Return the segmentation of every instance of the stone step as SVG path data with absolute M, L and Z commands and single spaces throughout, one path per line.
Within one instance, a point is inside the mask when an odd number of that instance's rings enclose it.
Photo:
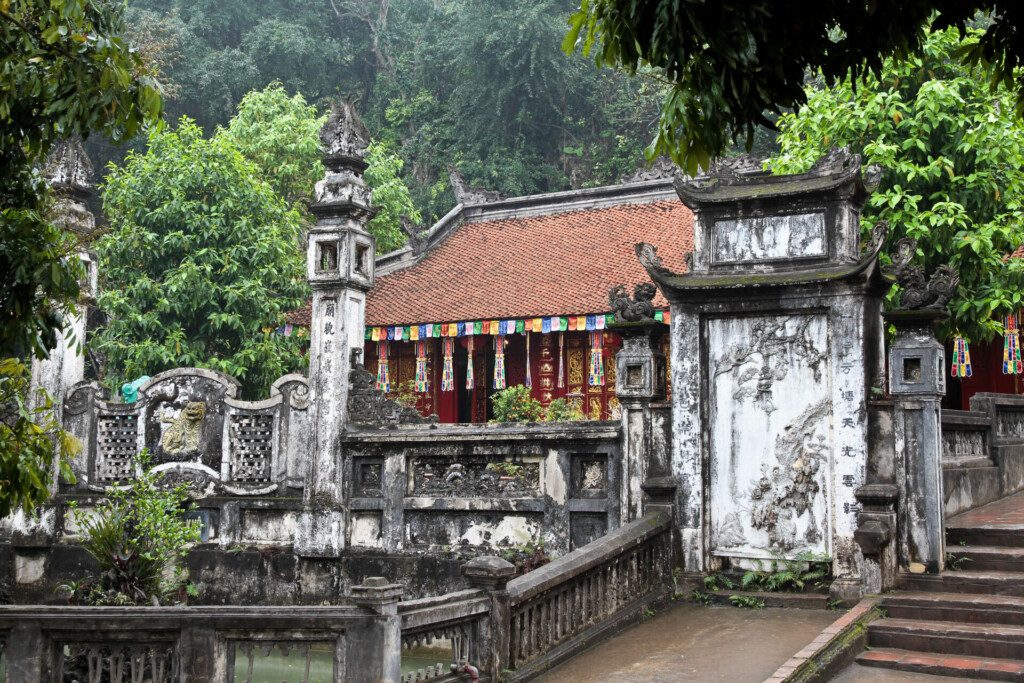
M 911 619 L 954 622 L 977 624 L 999 624 L 1024 626 L 1024 597 L 997 595 L 983 595 L 964 593 L 920 592 L 894 593 L 885 597 L 880 605 L 888 617 L 900 619 Z
M 938 576 L 921 574 L 902 574 L 899 578 L 900 587 L 904 590 L 919 591 L 969 593 L 974 594 L 1024 596 L 1024 572 L 1017 571 L 973 570 L 947 571 Z
M 868 645 L 872 647 L 900 649 L 949 655 L 963 655 L 977 657 L 1010 659 L 1024 655 L 1024 626 L 1016 626 L 992 624 L 967 624 L 948 621 L 925 621 L 913 619 L 899 619 L 886 617 L 870 623 L 868 627 Z
M 968 545 L 985 546 L 1024 547 L 1024 526 L 1013 525 L 962 527 L 947 526 L 946 530 L 947 550 L 951 550 L 962 542 Z
M 797 609 L 808 609 L 823 610 L 828 608 L 829 595 L 824 594 L 810 593 L 766 592 L 731 590 L 720 590 L 711 593 L 712 598 L 711 602 L 715 604 L 745 607 L 752 605 L 738 605 L 732 600 L 732 596 L 741 596 L 754 601 L 759 601 L 763 607 Z
M 1006 681 L 1017 681 L 1024 680 L 1024 660 L 944 655 L 889 648 L 879 648 L 862 652 L 856 660 L 860 665 L 903 671 L 934 675 L 987 680 Z
M 957 566 L 962 570 L 981 570 L 1014 571 L 1024 572 L 1024 547 L 963 545 L 961 546 L 947 546 L 946 553 L 954 558 L 953 566 Z M 947 570 L 951 567 L 951 563 L 947 561 Z

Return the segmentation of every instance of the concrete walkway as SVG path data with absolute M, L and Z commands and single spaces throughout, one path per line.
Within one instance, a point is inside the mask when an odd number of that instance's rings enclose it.
M 537 679 L 541 683 L 562 683 L 566 681 L 634 682 L 639 683 L 690 681 L 729 681 L 735 683 L 760 683 L 834 621 L 841 613 L 833 611 L 771 609 L 751 610 L 733 607 L 704 607 L 690 602 L 668 607 L 652 618 L 594 647 Z

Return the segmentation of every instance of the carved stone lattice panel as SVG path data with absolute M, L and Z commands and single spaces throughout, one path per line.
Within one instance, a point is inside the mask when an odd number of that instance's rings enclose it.
M 275 416 L 271 414 L 259 414 L 235 413 L 230 415 L 231 480 L 239 482 L 270 482 L 272 478 L 273 444 Z
M 827 366 L 827 318 L 822 314 L 807 314 L 708 320 L 707 331 L 710 436 L 711 522 L 711 548 L 714 553 L 727 556 L 770 559 L 781 554 L 791 558 L 808 551 L 828 554 L 830 534 L 828 473 L 831 448 L 831 392 Z
M 515 462 L 483 456 L 466 456 L 458 458 L 438 456 L 412 459 L 409 470 L 412 474 L 409 494 L 415 496 L 454 497 L 537 497 L 540 493 L 540 462 Z
M 947 428 L 942 431 L 943 460 L 965 460 L 989 457 L 987 438 L 987 432 L 982 430 L 952 430 Z
M 102 482 L 112 482 L 132 478 L 134 474 L 133 459 L 137 452 L 137 433 L 138 419 L 135 413 L 100 413 L 97 418 L 97 437 L 95 471 L 95 480 Z
M 999 436 L 1005 439 L 1024 440 L 1024 412 L 1020 411 L 1009 411 L 1002 407 L 998 412 L 998 418 L 997 423 Z

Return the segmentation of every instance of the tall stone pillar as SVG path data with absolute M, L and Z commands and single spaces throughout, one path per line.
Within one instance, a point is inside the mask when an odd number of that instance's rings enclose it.
M 77 248 L 76 255 L 82 263 L 84 276 L 80 286 L 80 298 L 73 313 L 67 318 L 65 328 L 57 335 L 57 343 L 46 359 L 32 359 L 32 387 L 45 389 L 54 400 L 54 410 L 59 423 L 62 419 L 64 395 L 67 389 L 84 379 L 84 347 L 86 340 L 86 325 L 89 307 L 94 301 L 97 290 L 97 278 L 96 255 L 87 249 Z M 54 190 L 55 198 L 51 219 L 58 227 L 73 234 L 79 240 L 90 237 L 95 230 L 95 217 L 85 205 L 92 192 L 93 169 L 79 139 L 75 138 L 58 143 L 48 159 L 43 172 Z
M 940 573 L 944 565 L 944 500 L 942 471 L 941 400 L 945 393 L 944 350 L 934 333 L 935 326 L 946 318 L 945 313 L 934 309 L 896 311 L 885 314 L 886 321 L 896 327 L 897 337 L 889 349 L 889 385 L 894 404 L 894 420 L 896 463 L 896 482 L 899 489 L 899 534 L 898 561 L 901 569 L 913 573 Z
M 352 353 L 363 348 L 366 293 L 372 286 L 374 278 L 375 241 L 365 226 L 374 213 L 370 206 L 370 191 L 363 178 L 366 163 L 363 158 L 370 137 L 351 104 L 343 103 L 335 108 L 319 134 L 324 150 L 325 178 L 316 184 L 314 203 L 310 207 L 317 218 L 317 224 L 310 230 L 307 249 L 307 276 L 313 290 L 309 363 L 309 377 L 313 415 L 305 493 L 305 507 L 294 547 L 299 555 L 315 557 L 337 557 L 344 546 L 343 486 L 339 452 L 340 438 L 345 426 Z
M 623 449 L 621 481 L 621 525 L 644 515 L 643 488 L 648 479 L 670 475 L 667 421 L 657 421 L 652 403 L 666 397 L 665 375 L 666 359 L 657 347 L 655 336 L 666 329 L 665 325 L 652 319 L 615 322 L 609 329 L 622 335 L 623 346 L 616 355 L 617 374 L 616 394 L 621 406 Z M 624 311 L 616 311 L 617 318 L 622 317 Z

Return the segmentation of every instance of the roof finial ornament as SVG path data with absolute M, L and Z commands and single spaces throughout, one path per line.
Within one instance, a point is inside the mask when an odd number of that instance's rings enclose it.
M 467 205 L 478 204 L 482 204 L 502 200 L 501 194 L 496 191 L 472 186 L 467 183 L 461 173 L 453 164 L 448 167 L 450 181 L 457 203 Z
M 363 159 L 370 140 L 369 131 L 358 115 L 353 105 L 347 101 L 342 101 L 331 104 L 331 113 L 320 132 L 320 138 L 325 156 L 329 159 L 333 157 L 345 157 Z
M 86 205 L 86 201 L 92 193 L 93 167 L 83 147 L 81 139 L 76 136 L 57 143 L 51 151 L 43 167 L 43 174 L 48 180 L 56 195 L 51 217 L 54 223 L 60 227 L 82 236 L 89 236 L 95 229 L 95 217 Z
M 620 284 L 613 287 L 609 290 L 609 303 L 617 322 L 637 322 L 654 320 L 654 313 L 653 300 L 657 291 L 655 286 L 651 283 L 640 283 L 635 286 L 632 299 L 628 296 L 626 287 Z
M 927 309 L 944 309 L 956 290 L 960 279 L 959 273 L 949 265 L 939 266 L 926 281 L 923 266 L 910 264 L 916 253 L 917 243 L 914 238 L 904 237 L 896 242 L 896 254 L 893 259 L 893 264 L 885 268 L 886 275 L 893 277 L 902 289 L 900 300 L 900 310 Z

